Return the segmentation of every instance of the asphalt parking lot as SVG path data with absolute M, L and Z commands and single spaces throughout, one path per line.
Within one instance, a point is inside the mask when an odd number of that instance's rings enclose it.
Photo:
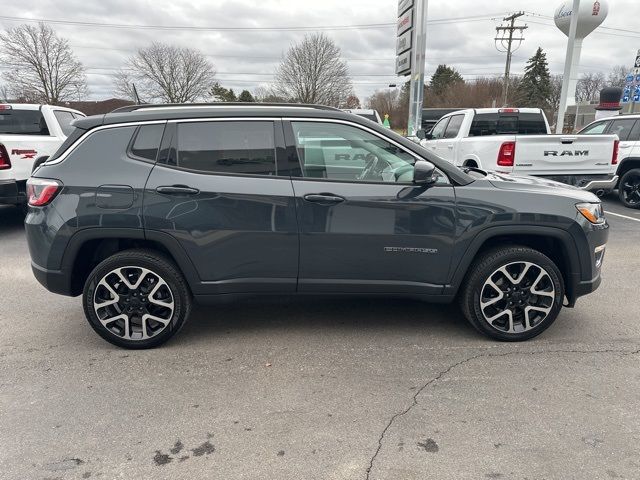
M 86 323 L 79 300 L 50 294 L 33 279 L 20 216 L 13 208 L 0 208 L 0 479 L 65 479 L 485 479 L 640 479 L 640 211 L 625 210 L 614 197 L 605 200 L 611 231 L 601 289 L 562 312 L 555 324 L 535 340 L 518 344 L 500 344 L 478 335 L 452 305 L 446 307 L 405 300 L 263 300 L 196 309 L 190 322 L 174 340 L 158 350 L 125 352 L 101 340 Z

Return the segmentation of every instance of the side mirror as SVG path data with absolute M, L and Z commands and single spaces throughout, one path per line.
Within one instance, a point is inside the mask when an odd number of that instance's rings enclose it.
M 426 138 L 426 132 L 424 129 L 420 129 L 416 131 L 416 136 L 421 140 L 427 139 Z
M 419 160 L 415 162 L 414 169 L 413 183 L 419 185 L 429 185 L 435 183 L 436 180 L 434 176 L 435 170 L 436 169 L 435 165 L 428 161 Z

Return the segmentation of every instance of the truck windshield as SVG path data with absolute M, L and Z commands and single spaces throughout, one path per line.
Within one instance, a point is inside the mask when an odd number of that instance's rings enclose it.
M 9 110 L 0 110 L 0 134 L 31 135 L 50 135 L 43 116 L 40 110 L 18 110 L 13 109 Z
M 547 134 L 547 128 L 542 113 L 524 113 L 510 114 L 488 113 L 480 113 L 475 115 L 470 129 L 469 136 L 482 136 L 508 134 L 517 134 L 521 135 L 534 134 Z

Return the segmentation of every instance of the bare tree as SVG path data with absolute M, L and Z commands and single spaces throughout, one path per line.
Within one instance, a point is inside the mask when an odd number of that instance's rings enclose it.
M 576 88 L 576 96 L 579 101 L 591 101 L 597 99 L 600 91 L 606 84 L 605 74 L 601 72 L 591 72 L 589 73 L 584 73 L 578 80 Z
M 8 102 L 9 98 L 9 89 L 7 85 L 3 85 L 1 86 L 0 87 L 0 102 Z
M 301 42 L 292 46 L 288 51 L 276 71 L 275 89 L 277 94 L 286 98 L 291 98 L 298 102 L 314 104 L 321 104 L 333 106 L 343 106 L 353 90 L 346 63 L 341 59 L 341 51 L 333 41 L 323 33 L 308 34 Z
M 631 73 L 631 69 L 624 65 L 616 65 L 611 71 L 608 75 L 607 80 L 607 86 L 623 88 L 626 83 L 626 77 Z
M 75 57 L 66 39 L 57 36 L 54 29 L 41 22 L 37 27 L 25 24 L 8 30 L 0 35 L 0 60 L 9 70 L 3 74 L 13 95 L 42 103 L 57 104 L 68 99 L 74 99 L 86 92 L 86 82 L 83 65 Z
M 139 49 L 137 53 L 128 59 L 126 67 L 119 72 L 114 83 L 117 92 L 132 99 L 134 83 L 141 98 L 147 101 L 158 101 L 172 103 L 187 103 L 206 98 L 214 79 L 215 72 L 213 66 L 199 50 L 181 47 L 154 42 L 150 47 Z

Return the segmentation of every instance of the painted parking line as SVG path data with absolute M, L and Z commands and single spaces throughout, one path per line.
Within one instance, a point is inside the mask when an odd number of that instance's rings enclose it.
M 605 214 L 607 215 L 611 215 L 623 218 L 634 221 L 639 222 L 640 222 L 640 218 L 637 218 L 624 215 L 616 213 L 610 212 L 612 211 L 606 211 L 605 209 Z

